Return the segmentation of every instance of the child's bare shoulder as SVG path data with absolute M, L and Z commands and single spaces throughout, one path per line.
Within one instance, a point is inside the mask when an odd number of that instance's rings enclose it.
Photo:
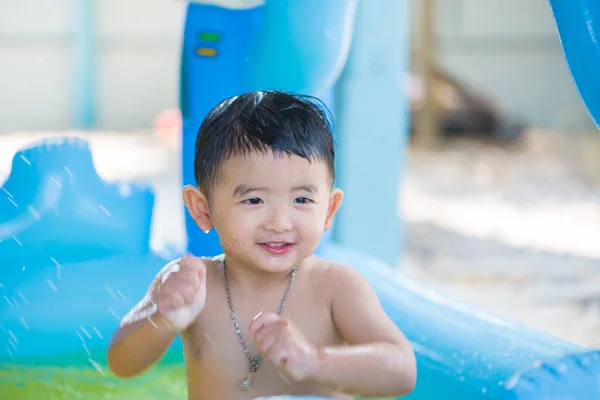
M 322 282 L 323 285 L 331 291 L 343 290 L 356 285 L 370 285 L 366 279 L 355 269 L 343 263 L 327 260 L 319 257 L 313 256 L 311 262 L 310 267 L 312 278 L 314 278 L 314 282 Z

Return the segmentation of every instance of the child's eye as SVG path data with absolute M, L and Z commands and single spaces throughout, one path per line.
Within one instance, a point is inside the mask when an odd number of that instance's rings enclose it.
M 258 198 L 251 198 L 246 200 L 245 200 L 242 202 L 248 204 L 253 205 L 257 205 L 262 203 L 262 200 Z
M 295 199 L 295 202 L 298 204 L 307 204 L 312 201 L 308 198 L 304 197 L 299 197 Z

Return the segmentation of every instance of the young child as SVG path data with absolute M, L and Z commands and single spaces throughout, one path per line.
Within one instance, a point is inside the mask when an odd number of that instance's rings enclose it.
M 216 229 L 225 254 L 211 259 L 186 256 L 169 264 L 156 276 L 145 297 L 123 320 L 112 341 L 108 353 L 109 366 L 115 375 L 125 378 L 140 374 L 160 359 L 177 336 L 181 335 L 184 347 L 189 400 L 244 399 L 282 395 L 306 395 L 350 399 L 355 397 L 395 397 L 410 394 L 416 383 L 416 366 L 414 354 L 406 338 L 385 313 L 369 283 L 352 268 L 318 258 L 313 254 L 324 231 L 329 229 L 342 200 L 342 192 L 334 186 L 334 146 L 329 118 L 318 102 L 311 98 L 278 92 L 252 92 L 226 100 L 210 111 L 199 129 L 194 164 L 197 187 L 187 186 L 183 189 L 183 199 L 191 215 L 204 232 Z

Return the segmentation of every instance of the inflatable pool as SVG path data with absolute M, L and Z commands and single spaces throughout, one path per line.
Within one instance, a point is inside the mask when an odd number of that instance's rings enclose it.
M 553 13 L 561 43 L 570 72 L 583 101 L 596 125 L 600 127 L 600 73 L 600 23 L 600 2 L 593 0 L 580 0 L 576 1 L 566 0 L 550 0 L 550 5 Z
M 30 192 L 9 185 L 2 188 L 11 197 L 5 198 L 0 217 L 0 261 L 3 268 L 1 293 L 4 300 L 0 313 L 1 328 L 5 346 L 0 351 L 2 392 L 19 399 L 58 398 L 69 393 L 89 399 L 112 395 L 122 398 L 184 398 L 185 390 L 180 343 L 175 344 L 161 364 L 148 374 L 132 381 L 119 381 L 110 377 L 105 356 L 108 341 L 120 318 L 141 298 L 154 275 L 173 255 L 158 255 L 148 251 L 151 195 L 146 187 L 132 186 L 126 190 L 116 190 L 121 186 L 102 182 L 91 165 L 91 154 L 83 139 L 67 139 L 51 144 L 43 143 L 15 154 L 12 173 L 7 182 L 33 182 Z M 596 353 L 464 306 L 395 274 L 390 267 L 361 253 L 331 244 L 324 251 L 324 257 L 346 263 L 360 271 L 374 286 L 386 311 L 411 340 L 418 358 L 419 378 L 416 390 L 409 398 L 420 399 L 443 398 L 506 398 L 510 392 L 516 399 L 528 399 L 531 392 L 567 390 L 580 394 L 579 389 L 597 386 L 596 375 L 600 362 Z M 13 255 L 14 244 L 36 254 L 39 243 L 50 243 L 56 237 L 70 237 L 69 241 L 56 246 L 56 258 L 50 247 L 38 257 L 20 258 Z M 123 249 L 104 253 L 107 243 L 123 243 Z M 33 209 L 38 210 L 28 224 L 17 224 L 12 221 L 27 221 Z M 88 191 L 82 182 L 91 182 L 96 189 Z M 61 191 L 55 192 L 47 188 L 59 183 Z M 72 173 L 58 174 L 67 165 Z M 66 160 L 78 160 L 79 164 L 65 164 Z M 82 254 L 96 255 L 83 261 Z M 7 205 L 20 210 L 16 215 Z M 35 171 L 36 179 L 31 179 L 31 169 Z M 128 218 L 120 217 L 126 209 Z M 40 397 L 42 393 L 53 394 L 48 397 Z M 138 241 L 130 241 L 133 233 Z
M 14 155 L 11 173 L 0 194 L 0 303 L 0 332 L 4 345 L 0 350 L 0 390 L 4 399 L 185 399 L 185 379 L 180 343 L 176 342 L 159 365 L 139 378 L 126 381 L 113 378 L 106 366 L 106 347 L 119 320 L 144 293 L 153 276 L 168 261 L 180 254 L 155 254 L 150 250 L 149 237 L 154 196 L 149 187 L 128 183 L 106 183 L 96 174 L 87 142 L 77 138 L 41 142 Z M 414 347 L 418 364 L 418 384 L 410 399 L 599 399 L 600 356 L 595 350 L 579 347 L 451 300 L 393 272 L 391 267 L 364 253 L 327 242 L 321 249 L 323 257 L 344 262 L 361 272 L 373 285 L 387 313 L 408 337 Z M 352 0 L 302 0 L 303 11 L 279 2 L 250 1 L 254 6 L 240 9 L 193 3 L 189 5 L 182 60 L 183 163 L 185 183 L 190 183 L 194 130 L 208 108 L 222 98 L 250 88 L 280 88 L 317 93 L 330 91 L 347 54 L 357 2 Z M 598 32 L 598 5 L 582 0 L 567 10 L 565 1 L 555 0 L 551 2 L 574 79 L 592 115 L 597 115 L 598 93 L 596 76 L 573 60 L 583 51 L 589 65 L 598 65 L 600 54 L 593 32 Z M 214 236 L 198 236 L 188 228 L 190 248 L 195 254 L 210 255 L 220 251 Z M 269 74 L 267 58 L 280 54 L 286 74 Z M 572 37 L 586 38 L 588 42 L 575 46 Z M 370 7 L 382 7 L 382 0 L 372 1 Z M 222 0 L 229 5 L 248 2 Z M 285 43 L 297 43 L 297 52 Z M 306 32 L 309 21 L 314 31 Z M 231 70 L 244 73 L 224 74 Z

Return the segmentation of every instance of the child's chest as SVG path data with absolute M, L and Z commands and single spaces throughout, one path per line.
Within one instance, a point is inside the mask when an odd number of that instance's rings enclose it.
M 257 345 L 249 336 L 249 326 L 254 316 L 260 312 L 277 313 L 281 306 L 283 294 L 278 293 L 235 298 L 227 295 L 226 290 L 210 290 L 207 294 L 207 302 L 201 316 L 184 340 L 186 347 L 186 359 L 198 370 L 213 369 L 222 371 L 222 378 L 231 387 L 236 387 L 248 373 L 250 368 L 250 359 L 259 355 Z M 316 346 L 331 346 L 341 343 L 335 329 L 326 296 L 300 288 L 291 290 L 283 307 L 282 316 L 290 320 L 297 327 L 308 342 Z M 287 393 L 302 391 L 301 385 L 290 381 L 276 366 L 264 360 L 259 367 L 254 379 L 254 386 L 273 390 L 278 388 Z
M 326 295 L 299 286 L 291 289 L 284 300 L 284 289 L 279 293 L 260 294 L 235 297 L 223 289 L 218 287 L 208 291 L 205 308 L 190 334 L 194 342 L 201 344 L 204 351 L 213 351 L 222 352 L 224 348 L 233 353 L 257 355 L 257 348 L 254 342 L 249 336 L 249 326 L 255 316 L 260 312 L 277 314 L 281 308 L 281 316 L 291 321 L 311 344 L 318 346 L 331 345 L 338 341 Z

